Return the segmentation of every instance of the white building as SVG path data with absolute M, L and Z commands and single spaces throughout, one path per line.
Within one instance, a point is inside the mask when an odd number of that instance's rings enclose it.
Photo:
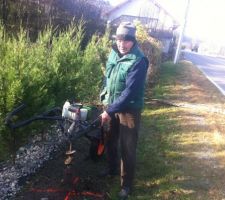
M 148 30 L 151 36 L 157 38 L 162 41 L 163 45 L 163 52 L 167 54 L 170 48 L 170 45 L 173 39 L 173 32 L 178 26 L 178 22 L 155 0 L 127 0 L 108 11 L 103 14 L 104 19 L 108 21 L 111 26 L 117 26 L 123 21 L 132 21 L 137 20 L 141 22 Z

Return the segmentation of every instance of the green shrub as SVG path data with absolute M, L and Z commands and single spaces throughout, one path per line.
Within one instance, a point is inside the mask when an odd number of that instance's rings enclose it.
M 31 42 L 26 32 L 22 30 L 15 36 L 7 36 L 2 25 L 0 25 L 0 117 L 0 136 L 2 139 L 0 143 L 0 151 L 5 148 L 11 151 L 10 147 L 13 146 L 13 151 L 28 137 L 32 129 L 38 130 L 43 128 L 39 122 L 35 127 L 37 123 L 25 128 L 26 131 L 18 129 L 14 134 L 5 128 L 4 121 L 7 113 L 20 104 L 25 103 L 28 108 L 24 110 L 20 116 L 15 118 L 14 120 L 26 119 L 38 113 L 41 113 L 54 106 L 62 106 L 65 100 L 68 99 L 84 102 L 89 102 L 97 101 L 99 94 L 101 85 L 102 75 L 101 69 L 106 60 L 109 48 L 108 34 L 103 37 L 99 37 L 95 35 L 92 37 L 84 50 L 80 47 L 83 41 L 85 23 L 81 21 L 77 24 L 72 23 L 65 32 L 61 32 L 53 29 L 49 26 L 44 31 L 39 33 L 38 37 L 35 43 Z M 16 140 L 17 144 L 13 141 Z
M 146 55 L 150 62 L 150 64 L 148 72 L 148 82 L 150 83 L 155 82 L 156 78 L 157 80 L 157 75 L 158 75 L 161 62 L 161 49 L 162 47 L 160 41 L 159 41 L 155 39 L 150 36 L 149 35 L 146 28 L 138 21 L 136 21 L 135 24 L 137 28 L 137 39 L 139 42 L 140 46 L 144 53 Z

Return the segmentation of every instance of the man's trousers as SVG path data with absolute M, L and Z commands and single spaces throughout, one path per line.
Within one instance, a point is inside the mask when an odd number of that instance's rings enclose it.
M 138 134 L 140 123 L 141 113 L 138 109 L 138 111 L 131 111 L 120 113 L 116 113 L 109 123 L 109 127 L 108 134 L 106 141 L 106 151 L 109 165 L 109 169 L 112 171 L 118 170 L 119 164 L 120 164 L 121 176 L 121 187 L 127 187 L 131 188 L 132 186 L 135 173 L 136 157 L 136 150 L 137 146 Z

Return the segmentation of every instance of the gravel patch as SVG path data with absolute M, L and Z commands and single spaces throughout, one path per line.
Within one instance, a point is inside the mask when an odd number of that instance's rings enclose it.
M 28 177 L 35 173 L 42 167 L 43 167 L 45 162 L 51 159 L 53 159 L 54 155 L 66 141 L 67 139 L 60 129 L 55 126 L 53 126 L 49 132 L 44 134 L 44 136 L 37 135 L 26 145 L 19 148 L 16 154 L 15 164 L 12 164 L 12 161 L 8 161 L 1 163 L 0 168 L 0 199 L 5 200 L 13 198 L 16 194 L 21 189 L 23 185 L 26 181 Z

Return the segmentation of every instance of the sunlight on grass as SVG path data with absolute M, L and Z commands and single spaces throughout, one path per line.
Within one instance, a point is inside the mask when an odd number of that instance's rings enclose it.
M 182 155 L 183 157 L 183 153 L 178 151 L 174 151 L 170 150 L 171 151 L 166 151 L 165 154 L 166 157 L 171 159 L 176 160 L 181 158 Z
M 145 109 L 143 113 L 141 114 L 144 116 L 151 116 L 155 115 L 159 114 L 158 115 L 162 114 L 165 115 L 171 113 L 177 113 L 177 109 L 173 108 L 169 108 L 163 107 L 165 108 L 159 108 L 155 110 Z
M 217 145 L 224 145 L 225 143 L 225 139 L 223 135 L 222 137 L 222 134 L 220 132 L 216 131 L 213 133 L 213 143 L 215 143 Z
M 220 150 L 222 151 L 219 151 L 216 153 L 215 154 L 217 158 L 220 158 L 224 160 L 225 161 L 224 157 L 225 159 L 225 150 Z
M 157 195 L 158 198 L 159 196 L 159 199 L 169 200 L 173 199 L 174 200 L 178 199 L 180 200 L 189 199 L 189 198 L 184 196 L 184 195 L 188 195 L 193 193 L 196 191 L 192 190 L 178 189 L 172 189 L 174 190 L 170 190 L 164 191 Z
M 179 141 L 179 145 L 183 145 L 183 146 L 187 145 L 200 144 L 210 144 L 207 142 L 209 142 L 208 140 L 209 136 L 209 132 L 203 132 L 197 131 L 199 132 L 194 132 L 190 130 L 185 132 L 184 131 L 181 135 L 180 133 L 180 138 L 178 139 Z
M 183 132 L 177 140 L 179 143 L 179 145 L 192 145 L 196 144 L 201 145 L 215 145 L 219 146 L 221 145 L 225 145 L 225 139 L 223 135 L 219 132 L 218 131 L 210 132 L 204 131 L 206 132 L 200 131 L 194 131 L 196 132 L 191 131 L 190 132 L 184 133 Z

